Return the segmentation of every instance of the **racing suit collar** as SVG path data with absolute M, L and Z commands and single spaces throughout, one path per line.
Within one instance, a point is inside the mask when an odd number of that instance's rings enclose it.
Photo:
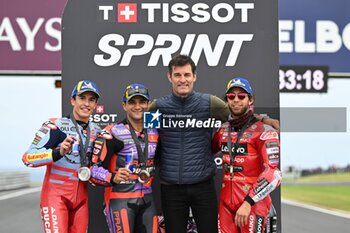
M 89 122 L 85 122 L 78 120 L 75 121 L 84 129 L 82 130 L 86 130 L 89 124 Z M 67 116 L 65 117 L 69 119 L 70 119 L 70 115 L 69 115 Z
M 242 126 L 246 124 L 250 119 L 253 114 L 252 110 L 247 111 L 245 114 L 244 114 L 238 118 L 234 119 L 232 117 L 230 113 L 229 118 L 228 120 L 231 126 L 235 128 L 235 130 L 238 129 L 242 128 Z

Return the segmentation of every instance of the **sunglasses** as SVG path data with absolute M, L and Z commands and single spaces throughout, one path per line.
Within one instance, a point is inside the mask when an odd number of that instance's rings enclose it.
M 130 88 L 126 90 L 125 96 L 130 96 L 136 94 L 142 94 L 147 96 L 148 94 L 148 90 L 144 88 Z
M 242 93 L 230 93 L 226 94 L 226 97 L 231 100 L 234 100 L 236 96 L 237 96 L 239 100 L 244 100 L 248 94 L 246 93 L 240 92 Z

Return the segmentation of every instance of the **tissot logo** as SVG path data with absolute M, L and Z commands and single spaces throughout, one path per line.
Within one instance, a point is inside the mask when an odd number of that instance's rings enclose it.
M 139 5 L 140 14 L 146 15 L 148 23 L 160 22 L 167 23 L 171 22 L 178 23 L 185 23 L 190 21 L 198 23 L 205 23 L 212 20 L 218 23 L 227 23 L 236 20 L 246 24 L 249 20 L 249 15 L 254 9 L 254 3 L 237 3 L 233 4 L 225 3 L 218 3 L 212 6 L 205 3 L 197 3 L 193 4 L 179 3 L 172 4 L 168 3 L 141 3 L 138 5 L 134 3 L 117 3 L 117 14 L 119 23 L 137 23 L 138 15 L 138 7 Z M 115 7 L 111 5 L 101 5 L 97 8 L 103 13 L 103 20 L 110 20 L 110 16 L 109 12 L 115 12 Z
M 241 51 L 247 44 L 252 42 L 254 37 L 254 33 L 237 33 L 231 30 L 226 33 L 212 34 L 195 32 L 191 28 L 191 33 L 178 35 L 178 26 L 194 28 L 186 24 L 195 24 L 202 25 L 206 23 L 215 23 L 219 28 L 221 24 L 230 27 L 230 23 L 237 23 L 248 24 L 255 7 L 254 3 L 218 3 L 214 4 L 198 3 L 169 3 L 163 2 L 161 3 L 119 3 L 116 5 L 97 5 L 98 19 L 107 22 L 115 22 L 119 24 L 128 23 L 145 25 L 150 24 L 161 23 L 166 24 L 167 29 L 165 32 L 160 30 L 154 34 L 150 32 L 136 30 L 126 33 L 118 31 L 118 27 L 102 36 L 97 44 L 99 52 L 95 53 L 94 58 L 94 63 L 101 67 L 108 67 L 117 65 L 121 67 L 126 67 L 132 65 L 133 59 L 143 57 L 148 60 L 147 66 L 158 66 L 161 62 L 163 66 L 167 66 L 174 53 L 188 54 L 196 64 L 201 59 L 206 59 L 208 66 L 216 67 L 220 62 L 228 66 L 235 66 Z
M 123 3 L 119 3 L 117 4 L 118 12 L 118 22 L 121 23 L 137 23 L 137 4 L 135 3 L 129 3 L 131 4 Z
M 109 123 L 115 123 L 117 120 L 117 114 L 101 114 L 97 113 L 90 116 L 90 121 L 91 121 L 98 124 L 100 126 L 104 126 L 108 124 Z
M 103 114 L 104 112 L 104 106 L 100 105 L 98 106 L 96 106 L 96 113 Z

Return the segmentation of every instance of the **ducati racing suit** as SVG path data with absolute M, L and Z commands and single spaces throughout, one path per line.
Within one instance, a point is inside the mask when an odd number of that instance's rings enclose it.
M 78 129 L 77 130 L 72 120 L 68 118 L 53 118 L 43 124 L 37 132 L 33 141 L 29 148 L 22 157 L 24 164 L 30 167 L 46 166 L 46 172 L 42 187 L 40 206 L 45 232 L 76 233 L 86 233 L 88 224 L 88 205 L 87 182 L 80 181 L 78 178 L 78 171 L 81 166 L 81 159 L 78 152 L 77 154 L 70 153 L 60 156 L 60 145 L 65 139 L 69 135 L 77 136 L 79 131 L 84 145 L 87 137 L 86 130 L 88 126 L 90 129 L 90 138 L 86 153 L 91 155 L 94 141 L 100 131 L 99 127 L 91 122 L 88 124 L 81 122 L 77 122 Z
M 229 122 L 224 123 L 214 136 L 212 143 L 213 152 L 221 151 L 223 154 L 223 181 L 220 195 L 219 214 L 219 228 L 222 233 L 246 233 L 250 232 L 259 233 L 263 233 L 271 203 L 271 199 L 269 195 L 280 183 L 281 179 L 281 173 L 277 167 L 279 162 L 279 138 L 278 134 L 273 128 L 258 121 L 253 121 L 244 132 L 238 143 L 236 142 L 238 133 L 233 131 Z M 239 229 L 235 224 L 235 218 L 236 212 L 245 200 L 252 206 L 251 211 L 248 217 L 248 224 Z M 228 135 L 231 131 L 231 148 L 229 148 L 228 141 Z M 232 159 L 228 150 L 232 150 L 231 155 L 236 154 Z M 238 148 L 234 148 L 235 143 Z

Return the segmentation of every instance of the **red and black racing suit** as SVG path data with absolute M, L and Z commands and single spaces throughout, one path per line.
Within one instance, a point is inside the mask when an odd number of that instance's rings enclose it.
M 108 126 L 103 130 L 95 142 L 92 161 L 99 166 L 92 166 L 92 176 L 91 181 L 97 184 L 107 186 L 105 189 L 105 213 L 110 233 L 122 232 L 127 233 L 139 232 L 156 233 L 158 225 L 157 215 L 153 198 L 151 185 L 154 174 L 154 158 L 158 140 L 158 133 L 156 129 L 147 129 L 148 151 L 148 156 L 146 164 L 144 168 L 149 172 L 151 176 L 148 182 L 142 184 L 138 180 L 138 175 L 141 170 L 141 164 L 135 143 L 128 124 L 125 120 L 123 123 Z M 128 181 L 115 184 L 113 179 L 118 168 L 128 166 L 131 171 Z M 145 146 L 145 129 L 143 133 L 135 132 L 143 150 Z M 132 156 L 132 161 L 130 165 L 126 164 L 126 157 Z
M 61 156 L 59 151 L 61 144 L 65 139 L 69 135 L 77 136 L 77 131 L 71 119 L 67 118 L 60 118 L 56 119 L 51 119 L 43 124 L 37 132 L 33 141 L 29 148 L 22 157 L 22 160 L 27 166 L 32 167 L 47 166 L 42 188 L 40 205 L 41 209 L 41 214 L 44 224 L 45 232 L 74 233 L 86 233 L 88 224 L 88 205 L 87 182 L 80 181 L 78 178 L 78 171 L 81 166 L 81 160 L 79 155 L 68 154 Z M 100 131 L 99 127 L 91 122 L 88 124 L 77 121 L 79 130 L 84 144 L 86 139 L 86 129 L 90 126 L 90 139 L 87 153 L 91 154 L 93 142 Z
M 238 144 L 237 148 L 234 148 L 237 138 L 238 133 L 234 131 L 229 122 L 224 123 L 214 137 L 212 143 L 212 147 L 214 152 L 222 151 L 223 155 L 223 181 L 220 195 L 219 214 L 219 224 L 220 232 L 225 233 L 246 233 L 251 232 L 260 233 L 264 232 L 264 229 L 271 204 L 271 199 L 269 195 L 280 183 L 281 179 L 281 173 L 277 167 L 279 162 L 279 137 L 277 132 L 271 127 L 259 121 L 253 120 L 252 122 L 244 132 Z M 239 229 L 235 224 L 235 216 L 236 212 L 245 200 L 252 205 L 247 224 Z M 228 136 L 230 130 L 231 132 L 231 151 L 236 155 L 231 168 L 231 164 L 230 155 L 228 145 Z M 234 172 L 230 172 L 230 168 Z

